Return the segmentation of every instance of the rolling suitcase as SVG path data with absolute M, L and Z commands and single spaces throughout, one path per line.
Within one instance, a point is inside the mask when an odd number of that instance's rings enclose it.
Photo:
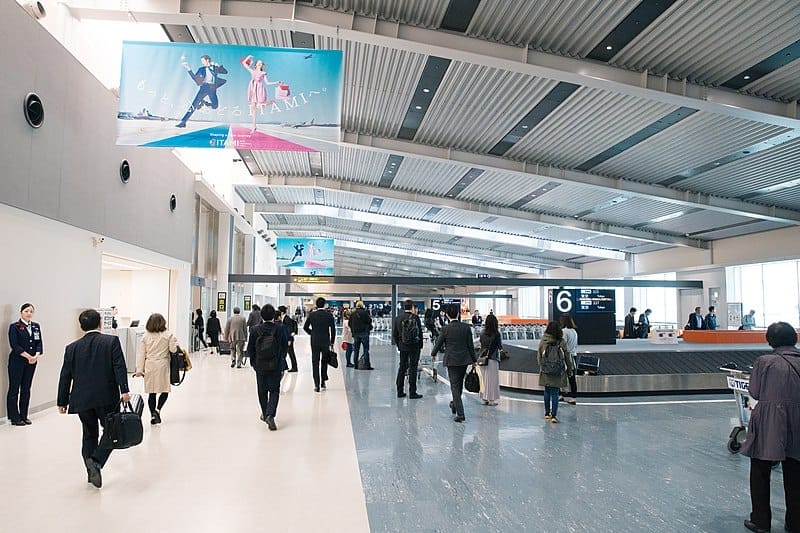
M 579 355 L 577 358 L 577 375 L 598 375 L 599 373 L 600 360 L 598 356 L 586 355 Z
M 222 355 L 230 355 L 231 353 L 231 343 L 228 341 L 219 340 L 218 345 L 219 353 Z

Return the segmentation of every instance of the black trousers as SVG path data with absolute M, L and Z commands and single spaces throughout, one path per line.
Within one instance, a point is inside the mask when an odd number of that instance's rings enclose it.
M 33 378 L 37 364 L 28 364 L 27 359 L 17 355 L 10 355 L 8 364 L 9 382 L 9 388 L 7 394 L 7 415 L 9 420 L 13 422 L 18 422 L 28 418 L 28 414 L 30 399 L 30 392 Z
M 751 458 L 750 485 L 752 511 L 749 519 L 761 528 L 770 528 L 772 515 L 770 504 L 770 478 L 772 467 L 772 461 Z M 785 527 L 790 531 L 800 531 L 800 461 L 788 458 L 782 462 L 783 479 L 786 509 L 785 520 Z
M 106 415 L 117 410 L 119 405 L 117 402 L 108 406 L 88 410 L 78 413 L 79 419 L 81 420 L 83 432 L 82 443 L 82 456 L 84 459 L 91 458 L 100 464 L 101 468 L 106 463 L 113 449 L 110 440 L 106 436 L 105 431 L 101 439 L 99 435 L 99 425 L 104 427 Z
M 409 391 L 411 394 L 415 394 L 417 390 L 417 380 L 418 366 L 420 355 L 420 349 L 406 351 L 400 351 L 400 358 L 399 367 L 396 379 L 397 392 L 400 393 L 404 391 L 404 380 L 407 372 L 408 373 Z
M 256 371 L 256 376 L 258 397 L 263 417 L 270 416 L 276 416 L 280 393 L 280 383 L 282 376 L 282 372 L 264 372 Z
M 291 362 L 291 366 L 290 370 L 298 370 L 297 362 L 294 345 L 294 338 L 292 338 L 288 345 L 287 353 L 289 356 Z
M 323 357 L 323 352 L 329 350 L 330 346 L 316 346 L 312 345 L 311 348 L 312 353 L 313 381 L 314 379 L 315 388 L 320 388 L 320 378 L 323 382 L 328 379 L 327 368 L 327 358 Z
M 462 394 L 465 376 L 466 376 L 468 365 L 461 365 L 457 366 L 448 366 L 448 375 L 451 386 L 452 399 L 456 412 L 458 416 L 464 416 L 464 411 L 462 399 Z
M 162 393 L 157 397 L 156 393 L 150 393 L 148 397 L 148 406 L 152 415 L 156 410 L 160 411 L 167 400 L 169 393 Z

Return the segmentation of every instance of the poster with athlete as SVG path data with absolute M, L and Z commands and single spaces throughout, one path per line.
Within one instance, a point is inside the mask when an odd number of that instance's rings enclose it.
M 334 276 L 334 239 L 310 238 L 300 238 L 278 237 L 276 252 L 278 267 L 286 268 L 290 274 L 299 275 L 324 276 Z
M 192 147 L 311 152 L 337 150 L 340 136 L 343 72 L 343 55 L 341 50 L 298 49 L 187 43 L 126 42 L 123 46 L 119 104 L 117 119 L 118 129 L 117 144 L 153 147 Z

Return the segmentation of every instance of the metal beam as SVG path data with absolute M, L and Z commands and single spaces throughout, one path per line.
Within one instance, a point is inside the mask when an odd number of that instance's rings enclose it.
M 546 287 L 583 288 L 593 287 L 610 288 L 632 287 L 637 288 L 656 288 L 703 289 L 703 281 L 693 280 L 668 281 L 662 280 L 624 280 L 552 278 L 436 278 L 432 277 L 354 276 L 307 276 L 244 274 L 229 274 L 228 283 L 333 283 L 365 285 L 432 286 L 442 286 L 446 285 L 461 286 L 522 287 L 540 286 Z
M 74 1 L 69 8 L 71 13 L 78 18 L 173 24 L 268 29 L 272 31 L 300 31 L 338 40 L 347 40 L 445 58 L 604 90 L 679 106 L 687 106 L 718 114 L 793 128 L 800 127 L 796 105 L 765 99 L 660 76 L 627 70 L 597 62 L 570 58 L 505 44 L 491 42 L 448 32 L 385 21 L 376 21 L 375 18 L 340 12 L 298 3 L 288 4 L 228 0 L 224 2 L 187 1 L 178 3 L 171 0 L 149 1 L 146 7 L 136 6 L 132 0 L 125 9 L 94 9 L 95 0 Z
M 394 253 L 389 254 L 391 258 L 363 251 L 355 246 L 349 247 L 340 245 L 336 252 L 335 263 L 338 267 L 340 258 L 344 258 L 352 262 L 357 262 L 361 266 L 374 266 L 375 270 L 385 270 L 389 267 L 407 267 L 415 269 L 426 275 L 440 274 L 455 271 L 472 275 L 482 271 L 490 271 L 494 274 L 510 275 L 508 269 L 485 267 L 478 267 L 447 261 L 431 263 L 430 261 L 421 261 L 413 257 L 406 256 L 399 249 Z

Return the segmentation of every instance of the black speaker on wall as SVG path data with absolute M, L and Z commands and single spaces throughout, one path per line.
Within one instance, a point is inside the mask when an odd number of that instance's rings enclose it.
M 29 125 L 34 128 L 39 128 L 43 125 L 45 114 L 43 104 L 40 97 L 35 93 L 31 92 L 26 95 L 23 105 L 24 116 Z
M 120 165 L 119 172 L 120 178 L 123 183 L 127 183 L 129 181 L 131 173 L 130 166 L 129 162 L 127 160 L 123 160 Z
M 170 210 L 173 211 L 176 209 L 177 205 L 177 202 L 176 197 L 173 193 L 170 198 L 170 204 L 169 202 L 170 208 Z

